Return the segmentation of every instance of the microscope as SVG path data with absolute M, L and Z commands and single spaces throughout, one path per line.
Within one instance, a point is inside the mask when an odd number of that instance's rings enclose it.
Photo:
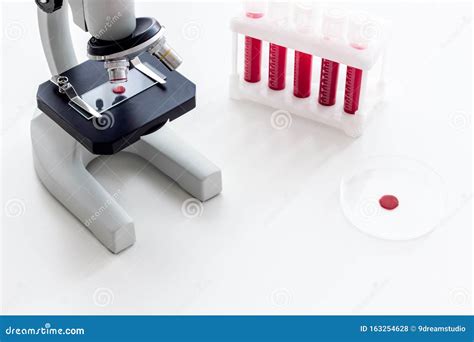
M 195 107 L 196 86 L 176 70 L 183 60 L 167 41 L 164 27 L 154 18 L 135 18 L 134 0 L 36 0 L 41 41 L 52 77 L 38 87 L 37 98 L 38 109 L 31 122 L 32 146 L 35 170 L 40 180 L 51 194 L 86 226 L 99 241 L 113 253 L 118 253 L 135 243 L 134 221 L 117 202 L 115 194 L 109 194 L 87 170 L 87 165 L 98 156 L 114 154 L 123 151 L 138 155 L 157 168 L 199 201 L 209 200 L 222 191 L 222 173 L 217 166 L 181 139 L 169 127 L 169 122 L 183 115 Z M 70 35 L 68 4 L 71 10 L 74 23 L 92 36 L 87 45 L 88 61 L 78 64 Z

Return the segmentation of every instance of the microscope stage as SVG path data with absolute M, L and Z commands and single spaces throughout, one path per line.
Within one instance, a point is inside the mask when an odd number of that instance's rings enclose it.
M 47 115 L 91 152 L 95 154 L 109 155 L 116 153 L 137 141 L 141 136 L 152 133 L 163 126 L 168 120 L 172 121 L 195 107 L 195 85 L 186 78 L 176 71 L 169 71 L 156 57 L 144 52 L 140 57 L 141 61 L 166 76 L 166 84 L 160 85 L 134 69 L 129 71 L 129 81 L 121 84 L 109 84 L 107 73 L 103 66 L 103 62 L 87 61 L 63 73 L 69 80 L 83 100 L 103 115 L 103 117 L 88 119 L 88 113 L 82 112 L 80 108 L 71 106 L 68 96 L 59 93 L 57 85 L 50 81 L 40 84 L 37 94 L 38 108 Z

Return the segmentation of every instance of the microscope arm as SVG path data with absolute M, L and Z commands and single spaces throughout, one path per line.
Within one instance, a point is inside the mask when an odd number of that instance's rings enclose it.
M 46 57 L 49 68 L 52 75 L 58 75 L 78 64 L 72 43 L 70 31 L 67 6 L 64 5 L 52 13 L 46 13 L 40 8 L 38 8 L 38 20 L 40 35 L 44 53 Z

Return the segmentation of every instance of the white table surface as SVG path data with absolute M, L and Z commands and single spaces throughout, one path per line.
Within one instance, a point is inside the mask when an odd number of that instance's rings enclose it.
M 190 196 L 138 157 L 121 154 L 96 160 L 89 168 L 110 193 L 120 190 L 118 201 L 135 220 L 137 243 L 119 255 L 110 254 L 90 233 L 46 191 L 34 174 L 28 124 L 34 110 L 36 87 L 50 77 L 41 48 L 33 2 L 10 1 L 2 4 L 2 204 L 5 212 L 9 203 L 20 203 L 21 216 L 2 218 L 2 311 L 7 314 L 467 314 L 471 313 L 472 281 L 472 104 L 472 18 L 470 5 L 414 3 L 358 5 L 392 21 L 395 27 L 388 73 L 389 101 L 361 138 L 354 140 L 334 130 L 294 117 L 290 128 L 276 131 L 270 123 L 272 108 L 228 99 L 231 46 L 228 20 L 240 6 L 236 3 L 137 2 L 137 15 L 153 16 L 168 27 L 168 39 L 185 59 L 180 71 L 198 85 L 198 108 L 171 124 L 178 133 L 223 169 L 224 192 L 204 205 L 202 216 L 189 219 L 182 214 L 181 205 Z M 424 161 L 440 174 L 448 189 L 448 216 L 431 235 L 410 242 L 388 242 L 362 234 L 343 217 L 339 201 L 339 180 L 367 157 L 397 155 Z M 75 27 L 73 33 L 77 56 L 85 61 L 85 45 L 89 36 Z

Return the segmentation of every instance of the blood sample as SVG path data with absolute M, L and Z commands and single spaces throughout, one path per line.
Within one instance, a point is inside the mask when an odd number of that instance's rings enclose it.
M 245 81 L 252 83 L 259 82 L 261 79 L 261 59 L 262 41 L 248 36 L 245 36 L 245 48 L 244 73 L 244 77 Z
M 269 74 L 268 85 L 270 89 L 277 90 L 282 90 L 285 88 L 286 74 L 286 66 L 287 48 L 276 44 L 270 43 L 269 52 Z
M 320 84 L 319 91 L 318 101 L 321 105 L 330 106 L 334 105 L 336 101 L 338 79 L 339 67 L 339 63 L 328 59 L 323 58 L 321 64 Z M 324 39 L 331 42 L 336 42 L 342 39 L 345 33 L 347 17 L 344 10 L 337 8 L 331 8 L 324 11 L 322 26 L 322 31 Z
M 376 23 L 365 13 L 359 12 L 352 16 L 349 21 L 348 39 L 350 44 L 354 49 L 361 50 L 366 49 L 371 41 L 375 38 L 378 32 Z M 347 66 L 344 102 L 344 111 L 349 114 L 354 114 L 358 111 L 363 78 L 363 70 L 351 66 Z
M 270 42 L 269 47 L 268 81 L 268 88 L 275 90 L 284 90 L 286 82 L 287 48 Z M 286 27 L 288 23 L 289 4 L 288 1 L 274 0 L 269 1 L 268 18 L 272 26 L 276 28 L 281 27 Z
M 388 210 L 392 210 L 398 207 L 399 203 L 398 198 L 393 195 L 384 195 L 379 199 L 379 203 L 381 207 Z
M 261 78 L 261 63 L 262 41 L 253 37 L 245 36 L 245 47 L 244 70 L 244 77 L 245 81 L 252 83 L 260 82 Z M 265 7 L 265 2 L 261 1 L 247 1 L 244 3 L 245 7 L 245 12 L 247 17 L 253 19 L 258 19 L 264 17 Z
M 294 89 L 293 93 L 295 97 L 304 98 L 309 97 L 311 93 L 311 87 L 312 65 L 312 55 L 307 54 L 299 51 L 295 51 L 294 74 Z
M 311 92 L 312 64 L 312 55 L 299 51 L 295 51 L 294 64 L 294 74 L 293 93 L 295 97 L 302 98 L 306 98 L 310 96 Z M 304 35 L 312 33 L 314 26 L 314 7 L 309 3 L 300 3 L 295 3 L 294 10 L 294 23 L 298 33 Z
M 125 93 L 126 89 L 124 86 L 120 85 L 116 86 L 112 89 L 113 93 L 117 94 L 121 94 Z
M 345 89 L 344 102 L 344 111 L 349 114 L 355 114 L 359 107 L 360 92 L 361 88 L 362 80 L 362 70 L 349 66 L 347 66 L 346 77 Z
M 319 96 L 318 101 L 321 105 L 330 106 L 334 105 L 336 101 L 337 87 L 338 79 L 339 63 L 324 58 L 322 59 L 321 68 Z

